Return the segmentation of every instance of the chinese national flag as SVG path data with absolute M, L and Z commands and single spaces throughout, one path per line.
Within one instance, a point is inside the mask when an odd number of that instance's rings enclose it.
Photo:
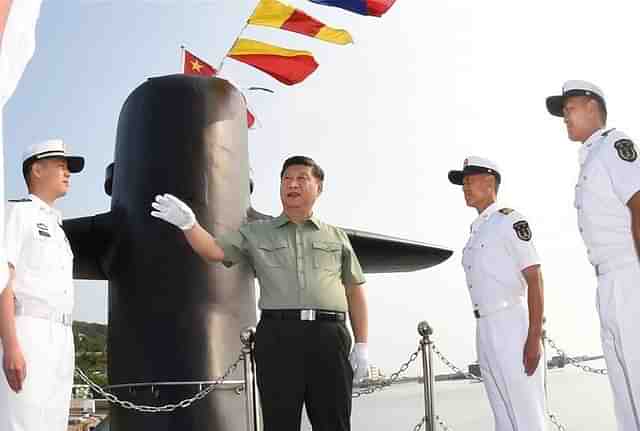
M 189 75 L 203 76 L 206 77 L 216 76 L 218 72 L 217 70 L 206 62 L 196 56 L 188 50 L 184 49 L 184 56 L 183 73 Z M 247 108 L 247 125 L 250 130 L 255 125 L 255 117 Z
M 195 75 L 208 77 L 209 76 L 214 76 L 218 73 L 216 69 L 193 54 L 185 49 L 184 52 L 185 53 L 184 58 L 183 73 L 189 75 Z

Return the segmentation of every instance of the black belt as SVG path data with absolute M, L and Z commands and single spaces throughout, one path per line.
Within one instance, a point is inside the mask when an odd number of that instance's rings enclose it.
M 291 320 L 312 321 L 316 320 L 329 321 L 338 321 L 340 322 L 345 321 L 345 312 L 328 311 L 309 309 L 288 309 L 286 310 L 262 310 L 261 318 L 279 320 Z

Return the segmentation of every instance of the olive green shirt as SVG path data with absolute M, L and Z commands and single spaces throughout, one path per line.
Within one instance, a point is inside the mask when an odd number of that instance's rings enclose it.
M 271 220 L 249 223 L 241 227 L 238 231 L 230 232 L 218 238 L 217 243 L 224 251 L 224 265 L 231 266 L 240 262 L 247 262 L 254 270 L 259 282 L 261 291 L 259 305 L 260 309 L 315 309 L 333 311 L 348 311 L 345 287 L 365 283 L 363 272 L 347 236 L 341 229 L 324 223 L 313 217 L 299 225 L 292 222 L 283 214 Z

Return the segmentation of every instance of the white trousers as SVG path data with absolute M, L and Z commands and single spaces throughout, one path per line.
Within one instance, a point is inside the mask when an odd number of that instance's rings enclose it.
M 528 332 L 528 310 L 526 304 L 519 304 L 477 320 L 477 347 L 479 363 L 486 391 L 494 416 L 496 431 L 541 431 L 546 429 L 544 385 L 544 366 L 542 357 L 535 372 L 531 377 L 525 374 L 523 359 L 524 347 Z
M 619 431 L 640 431 L 640 293 L 640 265 L 634 264 L 602 275 L 598 279 L 597 306 L 601 324 L 601 340 L 609 378 L 613 392 L 615 412 Z
M 16 331 L 26 362 L 26 378 L 23 384 L 23 390 L 16 394 L 9 388 L 4 372 L 0 371 L 0 431 L 66 431 L 67 427 L 74 370 L 74 347 L 71 327 L 41 319 L 24 316 L 16 316 Z M 0 344 L 0 353 L 4 353 Z

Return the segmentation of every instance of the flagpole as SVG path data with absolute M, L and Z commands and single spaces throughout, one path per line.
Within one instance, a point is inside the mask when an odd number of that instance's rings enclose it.
M 226 59 L 229 53 L 233 48 L 233 47 L 240 37 L 246 28 L 248 27 L 250 18 L 254 15 L 261 1 L 262 0 L 259 0 L 249 16 L 248 17 L 244 25 L 234 40 L 231 46 L 226 52 L 222 58 L 218 66 L 218 71 L 222 70 L 223 67 Z
M 184 73 L 185 55 L 185 49 L 184 45 L 181 45 L 180 48 L 181 51 L 180 56 L 181 61 L 180 68 L 180 73 Z

